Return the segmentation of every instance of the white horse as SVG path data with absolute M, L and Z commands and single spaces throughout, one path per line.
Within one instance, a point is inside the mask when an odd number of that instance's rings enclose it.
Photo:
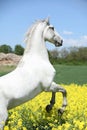
M 36 22 L 30 29 L 27 33 L 26 38 L 25 40 L 27 44 L 25 50 L 24 54 L 16 69 L 10 73 L 4 76 L 0 77 L 0 130 L 2 130 L 4 125 L 3 126 L 3 122 L 5 122 L 8 116 L 8 114 L 7 110 L 8 110 L 17 106 L 33 98 L 37 95 L 43 91 L 50 92 L 52 92 L 52 97 L 49 105 L 47 105 L 46 110 L 49 112 L 52 108 L 55 102 L 55 93 L 58 92 L 62 92 L 63 96 L 63 102 L 62 107 L 57 111 L 62 114 L 67 104 L 66 94 L 66 90 L 57 84 L 53 82 L 54 77 L 56 72 L 55 71 L 49 60 L 47 50 L 45 45 L 45 41 L 48 41 L 56 45 L 57 46 L 61 46 L 63 41 L 62 39 L 55 30 L 53 26 L 49 24 L 49 20 L 47 19 L 44 20 L 41 20 Z

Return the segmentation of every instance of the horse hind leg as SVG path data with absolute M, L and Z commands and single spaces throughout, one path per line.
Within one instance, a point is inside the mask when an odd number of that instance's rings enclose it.
M 0 105 L 1 106 L 0 111 L 0 130 L 3 130 L 4 126 L 8 116 L 8 113 L 6 109 L 5 109 Z M 2 109 L 1 110 L 1 108 L 2 108 Z
M 65 89 L 61 87 L 61 89 L 59 89 L 59 92 L 61 92 L 63 96 L 63 103 L 61 108 L 59 109 L 58 110 L 59 115 L 62 115 L 65 110 L 65 109 L 67 105 L 67 100 L 66 96 L 67 98 L 67 93 Z

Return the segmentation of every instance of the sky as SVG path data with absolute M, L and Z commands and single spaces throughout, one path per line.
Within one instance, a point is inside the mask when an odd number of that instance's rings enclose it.
M 77 46 L 75 47 L 83 46 L 87 46 L 87 0 L 0 0 L 0 45 L 5 44 L 10 45 L 13 49 L 16 44 L 19 44 L 25 47 L 24 39 L 25 35 L 25 34 L 28 29 L 35 21 L 36 20 L 43 19 L 47 17 L 50 17 L 50 22 L 55 28 L 60 35 L 61 36 L 62 36 L 64 41 L 63 46 L 64 47 L 68 47 Z M 49 43 L 47 43 L 47 48 L 50 49 L 55 49 L 55 46 Z

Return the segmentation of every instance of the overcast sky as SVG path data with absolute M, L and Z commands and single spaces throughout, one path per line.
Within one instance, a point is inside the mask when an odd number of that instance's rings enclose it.
M 24 36 L 29 27 L 32 25 L 35 20 L 42 19 L 47 17 L 50 16 L 50 23 L 54 25 L 54 26 L 58 32 L 63 38 L 64 40 L 63 47 L 76 46 L 87 46 L 87 0 L 0 0 L 0 45 L 5 44 L 7 44 L 13 47 L 17 44 L 21 44 L 23 47 L 24 45 L 23 41 L 24 37 Z M 50 44 L 47 44 L 47 48 L 49 49 L 53 49 L 55 48 L 54 45 Z

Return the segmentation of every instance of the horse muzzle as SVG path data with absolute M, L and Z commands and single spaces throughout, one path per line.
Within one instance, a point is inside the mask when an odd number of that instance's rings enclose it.
M 62 46 L 63 42 L 63 40 L 60 41 L 62 42 L 59 42 L 55 41 L 55 46 L 57 47 Z

